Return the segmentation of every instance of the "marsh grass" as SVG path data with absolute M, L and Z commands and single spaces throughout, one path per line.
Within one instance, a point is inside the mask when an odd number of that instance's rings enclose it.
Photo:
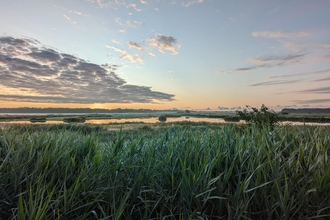
M 266 127 L 224 125 L 215 129 L 204 126 L 166 126 L 157 130 L 144 128 L 133 133 L 121 131 L 115 133 L 104 133 L 103 129 L 87 132 L 82 131 L 83 127 L 65 125 L 61 130 L 52 125 L 48 130 L 37 126 L 4 128 L 0 132 L 0 219 L 223 219 L 326 219 L 330 217 L 330 127 L 295 126 L 281 126 L 271 130 Z

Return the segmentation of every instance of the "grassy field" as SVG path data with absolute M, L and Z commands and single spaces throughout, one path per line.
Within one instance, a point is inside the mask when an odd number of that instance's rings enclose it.
M 185 123 L 172 124 L 142 125 L 131 130 L 113 131 L 107 126 L 67 125 L 22 125 L 2 126 L 0 133 L 0 219 L 330 219 L 330 126 L 277 126 L 273 131 L 266 127 L 260 129 L 252 125 L 214 125 L 203 123 Z

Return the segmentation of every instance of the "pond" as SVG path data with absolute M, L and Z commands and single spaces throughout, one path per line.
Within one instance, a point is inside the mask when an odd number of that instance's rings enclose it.
M 106 119 L 87 119 L 84 124 L 105 124 L 122 123 L 126 123 L 130 122 L 137 123 L 139 122 L 144 123 L 155 123 L 159 122 L 157 117 L 151 117 L 147 118 L 126 118 L 118 119 L 120 118 Z M 184 122 L 182 121 L 199 122 L 220 123 L 220 124 L 229 123 L 244 123 L 244 121 L 236 122 L 226 122 L 224 119 L 220 118 L 208 118 L 188 117 L 183 116 L 179 117 L 168 117 L 166 123 L 171 122 Z M 22 121 L 1 121 L 0 124 L 66 124 L 65 122 L 58 120 L 48 120 L 45 122 L 41 122 L 31 123 L 31 122 L 27 120 L 26 121 L 20 120 Z M 280 123 L 280 124 L 284 125 L 288 124 L 295 125 L 311 125 L 330 126 L 330 123 L 323 123 L 305 122 L 307 123 L 301 122 L 297 122 L 285 121 Z

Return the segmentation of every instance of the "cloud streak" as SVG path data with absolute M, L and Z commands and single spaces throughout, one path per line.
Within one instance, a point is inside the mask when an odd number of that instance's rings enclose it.
M 86 104 L 93 103 L 156 103 L 174 100 L 174 95 L 151 90 L 151 87 L 128 84 L 125 80 L 117 76 L 115 72 L 120 66 L 106 64 L 100 65 L 88 62 L 78 57 L 68 54 L 58 52 L 53 49 L 45 47 L 35 40 L 10 37 L 0 37 L 0 100 L 58 103 L 82 103 Z M 123 59 L 126 57 L 123 52 Z M 13 90 L 17 92 L 8 92 Z
M 284 31 L 254 31 L 256 32 L 252 32 L 252 36 L 257 37 L 275 38 L 293 38 L 302 37 L 306 37 L 310 35 L 310 33 L 301 31 L 300 32 Z
M 144 49 L 142 46 L 135 42 L 130 41 L 130 42 L 127 43 L 129 47 L 130 48 L 134 48 L 138 50 L 143 51 Z
M 295 100 L 293 101 L 297 104 L 313 104 L 326 103 L 330 103 L 330 99 L 314 99 L 310 100 Z
M 126 21 L 124 24 L 121 19 L 122 18 L 117 17 L 119 18 L 116 18 L 115 20 L 119 25 L 124 26 L 130 28 L 135 28 L 139 26 L 143 26 L 144 24 L 144 22 L 134 21 Z
M 143 62 L 143 58 L 141 57 L 137 54 L 133 55 L 128 53 L 126 50 L 117 48 L 115 47 L 106 45 L 107 48 L 112 49 L 117 52 L 122 54 L 121 55 L 119 58 L 121 60 L 127 59 L 132 63 L 141 63 Z
M 268 77 L 270 78 L 281 78 L 296 77 L 307 75 L 311 75 L 322 74 L 330 73 L 330 69 L 326 69 L 324 70 L 309 72 L 301 73 L 293 74 L 283 75 L 273 76 Z
M 282 80 L 276 80 L 272 81 L 262 82 L 250 85 L 251 86 L 264 86 L 279 85 L 286 84 L 295 83 L 300 81 L 302 80 L 292 80 L 288 81 Z
M 221 71 L 217 71 L 217 73 L 221 74 L 226 73 L 224 74 L 229 74 L 239 72 L 246 72 L 254 70 L 272 68 L 288 65 L 300 62 L 306 54 L 291 54 L 293 55 L 275 56 L 262 56 L 255 58 L 248 59 L 248 62 L 259 64 L 249 67 L 245 67 Z
M 297 92 L 304 93 L 309 93 L 324 94 L 330 94 L 330 88 L 329 86 L 327 87 L 323 87 L 312 89 L 302 90 Z

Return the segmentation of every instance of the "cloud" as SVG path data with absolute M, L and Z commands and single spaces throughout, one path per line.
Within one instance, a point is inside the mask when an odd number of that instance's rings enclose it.
M 285 75 L 271 76 L 268 78 L 281 78 L 294 77 L 299 76 L 310 75 L 321 74 L 330 73 L 330 69 L 326 69 L 324 70 L 309 72 L 301 73 L 291 74 Z
M 84 14 L 82 12 L 76 11 L 71 11 L 71 10 L 68 12 L 81 16 L 86 17 L 90 17 L 90 15 Z
M 182 3 L 182 4 L 184 7 L 188 7 L 194 4 L 199 3 L 201 3 L 205 0 L 190 0 L 190 1 Z
M 127 7 L 130 5 L 135 5 L 135 6 L 129 6 L 131 7 L 136 8 L 136 4 L 138 1 L 130 0 L 105 0 L 87 0 L 85 1 L 90 2 L 96 4 L 101 8 L 108 8 L 108 7 L 116 9 L 120 7 L 120 6 Z M 170 5 L 174 5 L 180 2 L 183 7 L 188 7 L 194 4 L 202 3 L 205 1 L 203 0 L 179 0 L 181 1 L 173 0 L 140 0 L 139 2 L 143 5 L 150 4 L 148 3 L 155 4 L 162 3 L 166 3 Z
M 326 61 L 330 60 L 330 54 L 328 55 L 326 55 L 315 58 L 315 61 Z
M 76 56 L 59 52 L 53 49 L 45 47 L 35 40 L 10 37 L 0 37 L 0 100 L 58 103 L 134 103 L 158 103 L 164 101 L 170 101 L 174 100 L 174 95 L 151 90 L 151 87 L 128 84 L 125 80 L 117 76 L 115 72 L 121 66 L 105 64 L 100 65 L 88 62 Z M 123 54 L 123 59 L 127 57 Z
M 325 94 L 330 94 L 330 87 L 319 87 L 321 88 L 310 89 L 298 91 L 298 92 L 303 93 L 310 93 Z
M 130 48 L 134 48 L 138 50 L 142 50 L 141 51 L 145 49 L 140 45 L 137 43 L 131 41 L 127 43 L 129 47 Z
M 70 17 L 66 16 L 68 15 L 63 14 L 63 15 L 66 19 L 70 21 L 71 20 Z
M 115 20 L 119 25 L 131 28 L 137 28 L 135 27 L 144 25 L 144 22 L 134 21 L 126 21 L 124 24 L 121 19 L 122 18 L 117 17 Z
M 121 44 L 120 41 L 118 41 L 114 39 L 111 40 L 111 41 L 116 44 Z
M 294 100 L 295 103 L 300 104 L 308 104 L 306 105 L 311 104 L 326 103 L 330 103 L 330 99 L 314 99 L 310 100 Z
M 278 64 L 287 64 L 292 63 L 299 62 L 300 59 L 306 55 L 304 54 L 291 54 L 293 55 L 275 56 L 261 56 L 256 58 L 252 58 L 248 60 L 248 62 L 257 63 L 270 63 L 270 62 Z
M 73 24 L 75 25 L 78 23 L 74 21 L 70 18 L 70 17 L 64 14 L 63 13 L 63 17 Z
M 257 37 L 275 38 L 288 38 L 305 37 L 311 35 L 310 33 L 301 31 L 302 32 L 284 31 L 255 31 L 257 32 L 252 32 L 252 36 Z
M 125 3 L 121 3 L 121 1 L 119 0 L 106 0 L 108 1 L 100 0 L 85 0 L 88 2 L 94 3 L 98 5 L 101 8 L 109 8 L 107 7 L 115 8 L 120 5 Z
M 136 54 L 134 55 L 129 54 L 126 50 L 121 49 L 111 46 L 106 45 L 106 47 L 122 54 L 119 58 L 120 60 L 127 59 L 131 62 L 134 63 L 138 62 L 141 63 L 143 62 L 143 58 Z
M 132 8 L 138 12 L 143 11 L 141 9 L 137 8 L 136 4 L 130 4 L 125 7 L 130 8 Z
M 305 51 L 309 48 L 313 50 L 318 49 L 322 49 L 326 51 L 330 48 L 330 44 L 322 43 L 299 43 L 289 42 L 285 42 L 284 45 L 284 47 L 296 53 L 301 53 L 299 52 Z
M 322 78 L 321 79 L 313 80 L 313 82 L 319 82 L 326 81 L 330 81 L 330 76 Z
M 148 52 L 149 55 L 155 57 L 155 54 L 151 52 Z
M 272 81 L 262 82 L 250 85 L 251 86 L 266 86 L 277 85 L 286 84 L 293 83 L 301 81 L 302 80 L 292 80 L 288 81 L 282 80 L 276 80 Z
M 294 55 L 274 56 L 262 56 L 255 58 L 248 59 L 248 62 L 260 64 L 249 67 L 245 67 L 233 69 L 228 70 L 218 71 L 215 73 L 222 74 L 229 74 L 239 72 L 249 72 L 247 71 L 262 69 L 273 68 L 281 66 L 289 65 L 291 64 L 300 62 L 302 59 L 306 54 L 292 54 Z
M 162 53 L 164 53 L 165 50 L 172 51 L 174 55 L 175 55 L 179 53 L 178 50 L 181 46 L 180 45 L 174 37 L 158 34 L 157 33 L 156 38 L 151 38 L 147 39 L 147 41 L 151 47 L 155 48 Z

